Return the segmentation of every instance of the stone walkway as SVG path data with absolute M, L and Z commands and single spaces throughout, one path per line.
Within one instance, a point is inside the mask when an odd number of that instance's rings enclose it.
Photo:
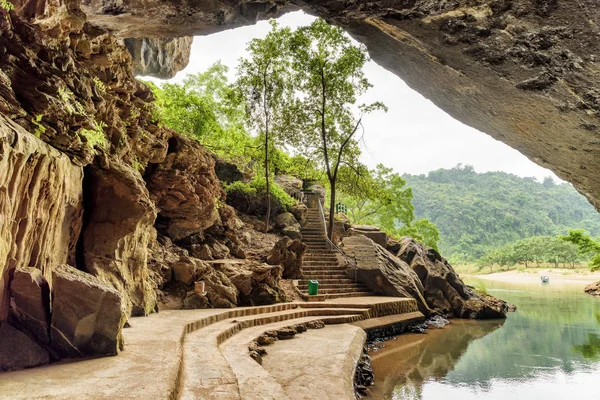
M 132 318 L 132 327 L 124 330 L 126 350 L 117 356 L 57 363 L 43 367 L 0 374 L 0 399 L 207 399 L 289 399 L 304 398 L 291 395 L 274 376 L 249 357 L 247 347 L 249 342 L 266 331 L 308 321 L 323 320 L 327 325 L 355 323 L 376 318 L 416 312 L 416 302 L 412 299 L 381 297 L 357 297 L 331 300 L 325 302 L 285 303 L 271 306 L 228 309 L 165 311 L 146 317 Z M 328 326 L 318 333 L 346 347 L 352 340 L 339 336 L 334 327 Z M 277 347 L 302 345 L 301 336 L 314 333 L 310 331 L 290 340 L 276 343 Z

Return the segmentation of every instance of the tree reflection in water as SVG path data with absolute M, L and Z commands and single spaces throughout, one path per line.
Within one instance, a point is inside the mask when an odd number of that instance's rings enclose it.
M 403 335 L 379 352 L 372 354 L 376 383 L 371 397 L 375 399 L 429 400 L 448 399 L 448 395 L 479 399 L 529 398 L 543 392 L 553 399 L 559 398 L 567 393 L 578 395 L 600 394 L 597 375 L 600 371 L 600 300 L 583 293 L 579 285 L 567 285 L 513 284 L 488 281 L 486 285 L 490 293 L 516 305 L 518 309 L 503 325 L 501 321 L 467 321 L 453 320 L 451 325 L 443 329 L 430 331 L 425 335 Z

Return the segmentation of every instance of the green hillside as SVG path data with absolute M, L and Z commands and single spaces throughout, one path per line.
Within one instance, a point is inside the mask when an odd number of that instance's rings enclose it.
M 468 261 L 477 259 L 490 249 L 525 237 L 564 234 L 570 229 L 581 228 L 587 230 L 594 236 L 600 235 L 600 216 L 584 197 L 569 184 L 556 184 L 548 177 L 541 183 L 533 178 L 521 178 L 511 174 L 500 172 L 476 173 L 472 166 L 459 166 L 448 170 L 442 169 L 431 172 L 427 175 L 404 175 L 408 185 L 412 188 L 414 196 L 415 217 L 428 219 L 438 226 L 440 233 L 440 249 L 443 255 L 452 259 Z

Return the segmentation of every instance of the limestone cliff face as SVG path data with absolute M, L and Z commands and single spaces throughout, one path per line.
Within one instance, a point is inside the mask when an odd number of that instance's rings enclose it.
M 597 162 L 600 152 L 600 94 L 598 90 L 600 71 L 600 8 L 595 0 L 451 0 L 343 1 L 339 0 L 251 1 L 240 0 L 227 2 L 201 2 L 180 7 L 173 2 L 138 2 L 109 6 L 105 2 L 83 1 L 83 9 L 92 23 L 109 29 L 122 37 L 175 37 L 206 34 L 247 24 L 300 8 L 342 27 L 367 47 L 373 59 L 457 119 L 486 133 L 518 150 L 540 165 L 551 169 L 560 177 L 570 182 L 599 209 L 600 205 L 600 166 Z
M 34 136 L 28 133 L 20 126 L 0 115 L 0 321 L 5 320 L 8 314 L 8 282 L 15 269 L 23 267 L 34 267 L 42 271 L 46 278 L 50 280 L 53 268 L 63 263 L 75 263 L 75 248 L 81 228 L 83 207 L 82 202 L 82 187 L 83 169 L 73 164 L 69 158 Z

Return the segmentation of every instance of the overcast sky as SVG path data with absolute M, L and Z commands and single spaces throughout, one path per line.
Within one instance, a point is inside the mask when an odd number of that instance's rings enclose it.
M 455 120 L 418 93 L 409 88 L 401 79 L 373 62 L 369 62 L 365 68 L 366 75 L 374 86 L 364 97 L 363 102 L 382 100 L 389 108 L 388 113 L 378 112 L 364 118 L 365 132 L 365 148 L 363 152 L 363 162 L 373 168 L 380 162 L 400 173 L 420 174 L 441 168 L 450 168 L 460 163 L 473 165 L 477 172 L 502 171 L 525 177 L 533 176 L 541 180 L 548 175 L 559 181 L 552 172 L 535 164 L 517 151 L 485 134 Z M 244 56 L 247 43 L 252 38 L 265 36 L 271 27 L 266 21 L 252 26 L 230 30 L 194 39 L 189 65 L 169 82 L 181 82 L 186 74 L 204 71 L 217 60 L 230 67 L 230 77 L 233 82 L 235 75 L 235 67 L 240 57 Z M 301 12 L 297 12 L 280 17 L 279 24 L 293 28 L 310 24 L 315 18 Z

